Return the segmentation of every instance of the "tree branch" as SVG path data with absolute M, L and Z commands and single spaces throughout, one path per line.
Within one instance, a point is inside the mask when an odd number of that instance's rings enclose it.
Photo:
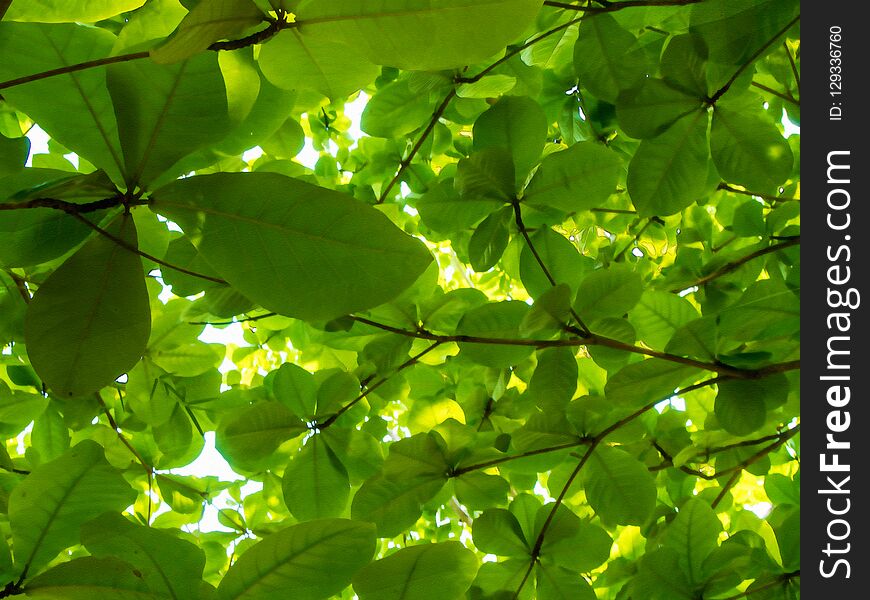
M 777 202 L 800 201 L 796 198 L 785 198 L 741 189 L 731 185 L 726 182 L 721 182 L 717 189 L 739 194 L 756 197 L 769 201 L 773 203 Z
M 568 10 L 582 11 L 589 14 L 605 13 L 618 11 L 624 9 L 636 7 L 647 7 L 654 6 L 661 7 L 690 5 L 703 1 L 701 0 L 627 0 L 620 2 L 601 2 L 602 7 L 598 7 L 582 6 L 574 4 L 552 0 L 546 0 L 543 5 Z
M 788 247 L 800 244 L 800 238 L 798 236 L 758 250 L 751 253 L 739 259 L 727 263 L 706 276 L 680 288 L 671 290 L 674 293 L 678 293 L 684 289 L 696 286 L 700 287 L 718 278 L 726 275 L 736 270 L 745 264 L 759 257 L 782 250 Z
M 773 580 L 754 589 L 745 591 L 728 597 L 721 600 L 737 600 L 748 597 L 758 592 L 786 583 L 792 579 L 801 577 L 799 568 L 798 570 L 782 574 Z
M 80 204 L 52 198 L 36 198 L 22 202 L 14 203 L 0 203 L 0 211 L 29 209 L 38 208 L 45 208 L 57 210 L 70 214 L 81 214 L 123 206 L 145 205 L 148 202 L 140 200 L 128 201 L 122 194 L 87 203 Z
M 93 60 L 66 66 L 10 80 L 4 82 L 0 82 L 0 90 L 6 89 L 27 83 L 56 76 L 75 72 L 106 65 L 142 59 L 150 56 L 149 51 L 141 51 L 127 54 Z
M 800 13 L 787 24 L 783 28 L 773 35 L 771 39 L 756 50 L 744 64 L 740 66 L 726 83 L 709 98 L 708 103 L 711 106 L 727 92 L 739 76 L 758 58 L 783 35 L 789 31 L 800 19 Z
M 456 88 L 454 87 L 448 93 L 436 109 L 431 118 L 427 126 L 422 133 L 406 158 L 401 161 L 397 172 L 384 189 L 375 204 L 380 204 L 384 203 L 391 190 L 400 179 L 422 147 L 423 144 L 433 130 L 435 126 L 443 115 L 452 100 L 456 95 Z
M 440 335 L 421 328 L 416 331 L 405 330 L 351 314 L 351 320 L 402 336 L 446 343 L 450 342 L 533 347 L 538 349 L 554 347 L 603 346 L 678 363 L 717 373 L 723 376 L 741 379 L 756 379 L 775 373 L 800 369 L 800 360 L 774 364 L 753 370 L 740 369 L 717 363 L 709 363 L 628 344 L 612 338 L 603 337 L 593 333 L 586 338 L 550 339 L 552 340 L 492 338 L 464 335 Z
M 76 212 L 72 212 L 67 214 L 69 214 L 101 235 L 105 237 L 126 250 L 152 261 L 160 265 L 182 273 L 212 282 L 226 285 L 228 283 L 222 279 L 199 273 L 171 264 L 141 250 L 103 229 Z
M 766 92 L 778 97 L 784 101 L 788 102 L 797 106 L 800 107 L 800 102 L 791 96 L 785 93 L 780 92 L 762 84 L 752 80 L 751 85 Z
M 383 385 L 389 380 L 391 376 L 396 374 L 408 367 L 416 364 L 418 360 L 442 344 L 439 340 L 426 349 L 411 357 L 394 370 L 390 375 L 384 377 L 369 387 L 358 396 L 340 409 L 321 424 L 317 424 L 317 428 L 321 431 L 331 426 L 339 417 L 372 392 Z

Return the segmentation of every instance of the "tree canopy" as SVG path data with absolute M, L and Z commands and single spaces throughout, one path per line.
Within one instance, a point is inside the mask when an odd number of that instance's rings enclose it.
M 380 0 L 14 0 L 0 3 L 0 432 L 0 595 L 63 600 L 117 599 L 602 600 L 794 599 L 799 597 L 800 18 L 797 0 Z M 178 473 L 212 443 L 239 478 Z M 30 151 L 39 129 L 49 140 L 41 152 Z

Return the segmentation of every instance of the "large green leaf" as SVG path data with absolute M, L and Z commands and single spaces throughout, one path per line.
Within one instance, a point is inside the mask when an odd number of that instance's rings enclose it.
M 32 573 L 55 557 L 62 550 L 79 542 L 79 526 L 107 511 L 119 512 L 134 502 L 137 495 L 117 470 L 109 465 L 104 456 L 103 448 L 93 441 L 87 440 L 76 445 L 59 458 L 36 467 L 25 480 L 14 489 L 9 499 L 9 519 L 12 532 L 16 565 Z
M 476 228 L 469 241 L 468 253 L 471 266 L 475 271 L 482 272 L 487 271 L 497 264 L 509 242 L 509 233 L 508 226 L 514 213 L 510 207 L 506 207 L 493 213 L 481 222 Z
M 668 526 L 665 537 L 665 546 L 674 550 L 679 556 L 680 566 L 687 575 L 689 580 L 696 587 L 705 581 L 704 561 L 718 546 L 717 538 L 722 530 L 722 526 L 716 514 L 708 504 L 698 498 L 692 498 L 682 505 L 677 516 Z
M 643 525 L 652 514 L 656 503 L 656 487 L 654 479 L 645 466 L 625 451 L 619 448 L 604 446 L 596 449 L 589 458 L 584 473 L 584 487 L 589 504 L 604 522 L 625 525 Z
M 204 53 L 172 65 L 160 65 L 148 60 L 144 60 L 114 64 L 108 68 L 108 85 L 117 119 L 128 186 L 144 186 L 158 177 L 187 155 L 224 137 L 231 129 L 226 98 L 226 89 L 216 53 Z M 182 172 L 176 169 L 168 175 L 176 176 Z
M 314 0 L 302 0 L 294 10 L 303 30 L 319 37 L 343 42 L 375 63 L 410 70 L 442 70 L 476 63 L 496 53 L 517 37 L 533 19 L 541 5 L 541 0 L 443 0 L 436 3 L 429 0 L 385 0 L 375 4 L 344 0 L 325 3 Z
M 30 140 L 25 136 L 10 138 L 0 134 L 0 178 L 20 172 L 24 167 L 30 152 Z
M 165 531 L 136 524 L 118 514 L 106 513 L 82 526 L 81 535 L 82 543 L 93 556 L 101 558 L 112 557 L 123 560 L 135 566 L 141 578 L 156 596 L 182 600 L 198 597 L 202 579 L 202 571 L 205 564 L 205 556 L 200 548 Z
M 407 134 L 423 126 L 429 119 L 432 111 L 428 101 L 428 95 L 411 88 L 407 80 L 402 80 L 391 83 L 383 88 L 367 103 L 362 115 L 360 128 L 365 132 L 375 137 L 393 138 Z
M 692 600 L 697 597 L 684 571 L 680 568 L 679 555 L 676 551 L 670 548 L 660 548 L 645 554 L 641 557 L 637 574 L 631 583 L 632 596 L 642 600 Z
M 554 288 L 547 274 L 559 285 L 565 286 L 567 295 L 572 295 L 577 289 L 584 274 L 593 268 L 595 262 L 587 257 L 582 256 L 576 246 L 568 238 L 548 227 L 542 227 L 530 236 L 531 244 L 525 243 L 520 253 L 519 273 L 523 284 L 531 297 L 540 302 L 547 293 Z M 538 260 L 547 268 L 546 273 Z
M 319 436 L 313 436 L 298 454 L 292 458 L 284 472 L 282 489 L 285 503 L 292 514 L 301 521 L 337 516 L 344 511 L 350 492 L 350 487 L 347 472 L 332 450 Z
M 4 19 L 11 21 L 35 21 L 43 23 L 68 23 L 79 22 L 90 23 L 109 18 L 124 12 L 133 10 L 144 4 L 145 0 L 18 0 L 13 2 Z
M 640 87 L 621 96 L 617 105 L 617 114 L 620 126 L 628 135 L 641 139 L 651 138 L 660 134 L 681 118 L 693 112 L 699 111 L 702 105 L 702 98 L 675 87 L 670 82 L 653 78 L 645 80 Z
M 154 193 L 153 208 L 180 223 L 210 265 L 237 290 L 265 308 L 290 316 L 308 319 L 330 318 L 371 307 L 389 300 L 413 283 L 431 261 L 430 253 L 422 245 L 399 230 L 374 209 L 337 192 L 272 173 L 236 173 L 194 177 L 170 184 Z
M 233 412 L 225 412 L 217 430 L 215 442 L 217 448 L 230 464 L 246 470 L 259 470 L 268 464 L 274 453 L 281 444 L 300 435 L 306 431 L 306 424 L 279 402 L 269 401 L 243 407 Z
M 789 383 L 785 375 L 779 374 L 759 379 L 743 380 L 726 380 L 718 384 L 718 391 L 715 404 L 715 413 L 720 423 L 725 430 L 735 435 L 746 435 L 761 428 L 765 422 L 767 411 L 778 407 L 785 403 L 789 392 Z
M 11 104 L 34 119 L 51 137 L 108 173 L 113 180 L 120 181 L 124 166 L 118 134 L 118 126 L 112 108 L 112 100 L 106 88 L 106 70 L 101 68 L 93 68 L 44 79 L 3 90 L 3 96 Z M 116 37 L 103 29 L 70 24 L 52 25 L 37 23 L 16 23 L 2 22 L 0 26 L 0 53 L 4 58 L 0 65 L 0 80 L 8 80 L 101 58 L 109 55 Z M 32 6 L 38 3 L 15 2 L 15 7 Z
M 230 568 L 218 587 L 216 600 L 269 600 L 286 595 L 291 589 L 293 597 L 302 600 L 315 600 L 332 596 L 347 586 L 356 572 L 370 561 L 375 551 L 374 528 L 369 524 L 340 519 L 328 519 L 298 524 L 269 535 L 246 551 Z
M 622 169 L 622 161 L 618 154 L 602 145 L 591 142 L 580 142 L 562 151 L 547 156 L 542 162 L 523 194 L 523 202 L 535 206 L 551 207 L 565 212 L 576 213 L 599 206 L 615 191 L 619 175 Z
M 565 407 L 572 398 L 577 387 L 578 368 L 574 350 L 567 348 L 550 348 L 539 352 L 537 365 L 528 386 L 528 393 L 540 407 Z
M 629 320 L 634 327 L 639 338 L 652 348 L 662 351 L 676 330 L 690 321 L 699 318 L 698 312 L 687 299 L 670 293 L 653 290 L 646 290 L 638 303 L 629 313 Z
M 636 37 L 624 28 L 611 16 L 606 13 L 584 18 L 579 29 L 579 34 L 574 50 L 574 66 L 582 87 L 586 88 L 599 98 L 613 104 L 622 91 L 631 89 L 641 83 L 646 73 L 647 67 L 645 55 L 637 43 Z
M 119 376 L 133 367 L 142 355 L 150 333 L 151 317 L 141 260 L 138 255 L 99 234 L 92 239 L 52 273 L 36 292 L 28 308 L 25 325 L 25 338 L 32 366 L 50 389 L 62 396 L 80 396 L 94 392 L 111 383 Z M 112 223 L 107 231 L 133 248 L 137 247 L 136 231 L 132 219 L 122 215 Z
M 613 402 L 627 406 L 640 407 L 650 402 L 663 401 L 669 398 L 686 379 L 698 372 L 696 368 L 656 358 L 651 358 L 627 365 L 608 379 L 605 389 L 606 397 Z
M 473 521 L 473 538 L 475 546 L 482 552 L 505 556 L 516 556 L 521 557 L 529 555 L 531 551 L 519 523 L 514 515 L 505 509 L 493 508 L 485 511 Z
M 570 570 L 554 565 L 542 564 L 536 566 L 536 583 L 537 599 L 542 600 L 596 600 L 596 595 L 589 583 L 574 569 Z
M 392 444 L 383 472 L 366 481 L 353 498 L 352 513 L 354 519 L 375 522 L 379 537 L 392 537 L 412 525 L 421 516 L 421 506 L 437 494 L 448 480 L 448 465 L 433 433 L 416 435 Z
M 661 135 L 642 141 L 629 166 L 627 184 L 632 201 L 641 216 L 665 216 L 677 213 L 699 199 L 704 192 L 708 178 L 709 148 L 707 137 L 708 120 L 705 112 L 700 110 L 680 119 Z
M 761 99 L 754 95 L 733 103 L 723 102 L 718 103 L 713 114 L 710 144 L 713 159 L 722 178 L 755 191 L 769 191 L 785 181 L 791 173 L 793 164 L 793 155 L 788 143 L 771 118 L 761 107 Z
M 455 185 L 463 201 L 479 202 L 486 200 L 492 200 L 506 203 L 513 199 L 515 191 L 514 177 L 515 171 L 509 152 L 505 148 L 492 147 L 474 153 L 458 162 Z
M 205 2 L 200 2 L 184 17 L 175 33 L 167 43 L 150 52 L 152 59 L 159 63 L 171 63 L 181 61 L 207 49 L 210 44 L 225 38 L 238 36 L 246 29 L 255 25 L 263 20 L 264 15 L 252 0 L 212 0 Z
M 404 548 L 363 568 L 353 579 L 354 590 L 361 600 L 392 600 L 398 598 L 405 600 L 458 600 L 464 597 L 476 575 L 478 564 L 476 557 L 460 543 L 454 541 L 435 544 L 423 544 Z
M 97 598 L 109 600 L 151 600 L 169 598 L 165 595 L 156 595 L 151 591 L 142 577 L 138 563 L 134 565 L 114 558 L 99 558 L 84 556 L 62 563 L 39 575 L 25 585 L 26 597 L 44 600 L 92 600 Z
M 284 89 L 312 89 L 330 98 L 336 99 L 344 97 L 358 90 L 373 81 L 379 73 L 378 67 L 343 44 L 327 39 L 302 35 L 298 29 L 281 32 L 262 47 L 257 60 L 265 77 L 275 85 Z
M 643 282 L 640 275 L 627 266 L 614 265 L 608 268 L 595 271 L 586 276 L 580 284 L 574 306 L 575 311 L 585 320 L 590 322 L 602 317 L 613 316 L 621 316 L 633 308 L 641 298 L 643 291 Z
M 514 97 L 508 96 L 503 98 L 476 120 L 473 129 L 474 149 L 477 151 L 492 147 L 504 148 L 512 155 L 517 177 L 522 181 L 530 169 L 539 159 L 547 133 L 547 120 L 543 110 L 533 99 L 524 96 Z

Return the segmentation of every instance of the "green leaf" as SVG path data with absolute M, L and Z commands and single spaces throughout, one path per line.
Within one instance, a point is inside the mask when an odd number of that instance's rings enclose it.
M 84 556 L 60 564 L 37 576 L 25 585 L 26 597 L 44 600 L 91 600 L 98 598 L 117 600 L 151 600 L 155 598 L 166 598 L 167 596 L 155 596 L 149 589 L 142 577 L 139 567 L 114 558 L 99 558 Z
M 608 379 L 605 389 L 605 393 L 608 399 L 615 403 L 630 407 L 639 407 L 651 402 L 663 401 L 669 398 L 684 381 L 698 372 L 696 368 L 656 358 L 651 358 L 627 365 Z
M 92 239 L 52 273 L 36 292 L 28 308 L 25 324 L 25 337 L 31 364 L 44 382 L 57 394 L 70 397 L 86 395 L 112 383 L 116 378 L 134 366 L 145 349 L 150 331 L 151 317 L 141 260 L 137 255 L 101 235 Z M 136 231 L 132 220 L 122 215 L 107 228 L 108 232 L 133 248 L 137 247 Z
M 681 118 L 701 110 L 702 99 L 675 87 L 670 82 L 653 78 L 645 80 L 641 86 L 620 96 L 617 106 L 617 115 L 620 126 L 624 132 L 633 137 L 641 139 L 653 138 L 663 133 Z
M 761 107 L 761 100 L 754 94 L 735 103 L 718 102 L 713 115 L 710 142 L 712 157 L 722 178 L 755 191 L 765 191 L 773 189 L 787 179 L 791 173 L 793 164 L 793 155 L 788 143 L 774 123 Z
M 448 480 L 448 465 L 433 433 L 415 435 L 393 443 L 382 473 L 366 481 L 353 498 L 352 513 L 354 519 L 375 522 L 379 537 L 392 537 L 411 526 L 421 516 L 421 506 L 436 495 Z
M 151 58 L 156 62 L 162 64 L 174 63 L 188 58 L 207 49 L 210 44 L 222 39 L 237 37 L 248 28 L 256 25 L 263 20 L 264 15 L 252 0 L 212 0 L 196 4 L 184 18 L 168 42 L 151 51 Z
M 634 307 L 640 299 L 643 293 L 643 282 L 641 276 L 629 267 L 620 265 L 613 265 L 608 268 L 595 271 L 586 276 L 580 284 L 574 306 L 575 311 L 587 322 L 591 322 L 602 317 L 623 315 Z
M 581 255 L 576 246 L 564 236 L 547 227 L 542 227 L 530 236 L 531 244 L 524 244 L 520 254 L 519 272 L 523 284 L 530 296 L 540 302 L 549 291 L 555 289 L 538 261 L 542 262 L 557 286 L 564 286 L 570 297 L 575 292 L 582 277 L 595 264 L 592 260 Z M 565 310 L 564 316 L 567 317 L 569 311 Z M 533 246 L 538 257 L 532 251 Z
M 546 409 L 558 407 L 563 409 L 572 398 L 577 388 L 578 368 L 574 350 L 567 348 L 549 348 L 538 352 L 538 363 L 529 382 L 527 393 L 535 400 L 537 405 Z
M 210 265 L 244 295 L 269 310 L 303 319 L 327 319 L 372 307 L 391 299 L 414 282 L 432 260 L 424 246 L 399 230 L 385 217 L 370 207 L 339 193 L 272 173 L 234 173 L 194 177 L 170 184 L 154 194 L 153 208 L 181 224 Z
M 109 465 L 104 456 L 103 448 L 93 441 L 87 440 L 79 443 L 59 458 L 36 467 L 13 491 L 9 499 L 9 519 L 12 532 L 16 564 L 29 572 L 36 572 L 64 549 L 78 543 L 80 525 L 107 511 L 120 512 L 135 500 L 136 494 L 117 470 Z
M 575 71 L 580 80 L 580 85 L 602 100 L 614 103 L 622 91 L 630 89 L 641 83 L 647 71 L 647 67 L 645 55 L 637 43 L 636 37 L 618 24 L 614 18 L 606 14 L 599 14 L 583 19 L 579 29 L 579 34 L 574 50 L 574 61 Z
M 248 549 L 230 568 L 218 587 L 216 600 L 267 600 L 283 595 L 292 590 L 293 597 L 302 600 L 315 600 L 332 596 L 346 587 L 356 572 L 370 561 L 375 551 L 374 528 L 369 524 L 340 519 L 329 519 L 298 524 L 269 535 Z
M 30 140 L 26 136 L 10 138 L 0 134 L 0 178 L 20 172 L 24 167 L 30 152 Z
M 533 20 L 541 5 L 541 0 L 444 0 L 436 4 L 423 0 L 387 0 L 376 5 L 362 4 L 353 0 L 338 0 L 326 3 L 309 0 L 302 0 L 294 11 L 298 22 L 313 35 L 342 42 L 377 64 L 411 70 L 432 71 L 454 68 L 476 63 L 496 53 L 517 37 Z
M 125 179 L 130 188 L 135 184 L 145 186 L 167 171 L 166 177 L 175 177 L 182 172 L 172 165 L 189 154 L 209 144 L 217 142 L 230 131 L 225 85 L 216 53 L 204 53 L 172 65 L 159 65 L 148 59 L 109 65 L 107 83 L 115 109 L 125 165 Z
M 454 479 L 454 488 L 458 501 L 472 510 L 482 510 L 495 505 L 502 505 L 506 504 L 508 494 L 510 490 L 510 485 L 505 479 L 499 476 L 476 471 L 463 474 Z
M 356 485 L 363 480 L 376 474 L 382 467 L 384 460 L 380 443 L 373 435 L 365 431 L 335 427 L 320 432 L 322 439 L 339 460 L 346 470 L 351 484 Z
M 489 216 L 480 223 L 470 238 L 468 252 L 470 262 L 473 269 L 478 272 L 483 272 L 487 271 L 496 265 L 507 247 L 509 240 L 508 224 L 510 223 L 513 212 L 510 207 L 505 207 Z
M 332 40 L 304 35 L 297 28 L 287 31 L 283 31 L 263 45 L 259 53 L 258 62 L 265 77 L 276 86 L 283 89 L 312 89 L 332 99 L 344 98 L 371 83 L 379 73 L 379 68 L 360 54 L 353 51 L 345 45 Z M 384 98 L 382 89 L 372 101 L 379 104 Z
M 361 600 L 391 600 L 397 598 L 408 600 L 458 600 L 465 597 L 465 593 L 475 578 L 478 562 L 474 554 L 457 542 L 445 542 L 436 544 L 423 544 L 404 548 L 363 568 L 353 579 L 354 590 Z
M 53 407 L 48 407 L 42 415 L 34 421 L 31 437 L 32 448 L 38 451 L 40 461 L 45 462 L 53 460 L 61 456 L 70 446 L 70 435 L 62 415 Z
M 473 129 L 474 150 L 478 151 L 494 147 L 506 149 L 512 157 L 518 179 L 521 183 L 530 169 L 539 159 L 547 133 L 547 118 L 538 103 L 526 96 L 507 96 L 500 99 L 495 105 L 480 116 L 475 122 Z
M 491 200 L 506 203 L 512 201 L 515 192 L 514 181 L 515 170 L 509 154 L 505 149 L 492 147 L 475 153 L 459 162 L 455 181 L 456 189 L 463 200 L 472 201 Z
M 541 555 L 543 560 L 550 560 L 565 568 L 583 572 L 591 571 L 603 564 L 610 558 L 613 540 L 609 534 L 601 526 L 581 521 L 575 517 L 576 525 L 568 529 L 567 535 L 559 539 L 551 540 L 549 534 L 542 547 Z M 542 510 L 551 510 L 546 504 Z
M 457 334 L 496 340 L 501 339 L 519 339 L 519 327 L 529 309 L 528 305 L 519 301 L 506 301 L 502 302 L 486 304 L 465 313 L 457 328 Z M 518 346 L 481 343 L 463 342 L 459 344 L 463 355 L 476 363 L 497 368 L 503 368 L 519 363 L 531 354 L 533 346 Z
M 702 36 L 709 47 L 711 59 L 723 63 L 735 65 L 744 63 L 765 44 L 799 12 L 799 2 L 792 0 L 715 0 L 693 6 L 690 19 L 691 31 Z
M 320 436 L 316 435 L 309 440 L 298 454 L 292 458 L 284 472 L 282 489 L 285 503 L 292 514 L 301 521 L 337 516 L 343 512 L 349 496 L 350 488 L 347 472 L 327 444 L 320 440 Z
M 423 223 L 427 226 L 439 232 L 449 233 L 461 231 L 473 227 L 484 218 L 492 213 L 503 204 L 503 199 L 490 199 L 473 195 L 462 197 L 454 187 L 453 180 L 434 185 L 418 200 L 416 205 Z M 470 168 L 465 165 L 464 169 Z
M 112 17 L 127 11 L 131 11 L 143 5 L 146 0 L 29 0 L 25 2 L 18 1 L 13 3 L 6 14 L 5 19 L 9 21 L 37 21 L 43 23 L 69 23 L 74 22 L 91 23 Z
M 512 513 L 504 509 L 492 508 L 485 511 L 473 521 L 472 531 L 474 544 L 480 551 L 501 556 L 509 556 L 524 557 L 530 555 L 531 549 L 525 539 L 523 532 L 517 519 Z
M 800 304 L 798 296 L 779 280 L 768 279 L 756 282 L 749 286 L 738 300 L 720 312 L 719 319 L 719 336 L 731 339 L 764 339 L 768 337 L 792 334 L 800 330 Z
M 705 502 L 695 497 L 682 504 L 676 518 L 671 522 L 666 531 L 664 542 L 665 547 L 673 549 L 678 555 L 680 566 L 692 585 L 698 586 L 706 580 L 706 574 L 703 566 L 706 559 L 718 546 L 718 537 L 722 529 L 722 525 L 712 508 Z
M 715 404 L 715 413 L 720 423 L 725 430 L 735 435 L 746 435 L 760 429 L 765 423 L 767 411 L 778 407 L 785 403 L 789 390 L 789 383 L 784 374 L 759 379 L 743 380 L 726 380 L 718 384 L 718 391 Z
M 670 548 L 660 548 L 644 554 L 640 559 L 638 571 L 630 586 L 632 596 L 642 600 L 693 600 L 696 596 L 687 576 L 680 567 L 678 553 Z
M 306 431 L 305 424 L 282 404 L 270 401 L 243 407 L 232 412 L 225 412 L 216 432 L 215 444 L 217 449 L 233 466 L 252 471 L 260 470 L 268 464 L 274 453 L 281 444 L 300 435 Z
M 3 382 L 0 386 L 0 431 L 11 437 L 23 429 L 32 421 L 40 416 L 48 405 L 48 399 L 38 394 L 10 390 Z
M 362 114 L 360 127 L 365 132 L 375 137 L 393 138 L 405 135 L 421 127 L 429 120 L 432 110 L 429 104 L 427 95 L 411 89 L 407 80 L 400 80 L 387 85 L 376 94 L 367 104 Z
M 135 566 L 139 576 L 156 596 L 180 600 L 198 597 L 205 557 L 200 548 L 165 531 L 136 524 L 118 514 L 106 513 L 82 526 L 81 542 L 93 556 L 100 558 L 115 557 Z
M 523 202 L 532 206 L 549 207 L 569 213 L 578 213 L 601 205 L 616 189 L 616 185 L 622 169 L 622 161 L 618 154 L 604 146 L 593 142 L 579 142 L 564 150 L 548 155 L 542 162 L 523 194 Z
M 574 569 L 569 570 L 555 565 L 539 564 L 536 568 L 536 581 L 537 599 L 542 600 L 596 600 L 596 595 L 592 588 L 580 574 Z
M 276 399 L 286 406 L 292 413 L 306 417 L 313 417 L 316 411 L 317 391 L 317 386 L 313 375 L 304 369 L 292 363 L 283 363 L 280 368 L 273 372 L 274 376 L 272 380 L 272 391 Z
M 661 64 L 661 72 L 664 79 L 669 83 L 697 98 L 705 98 L 712 92 L 709 88 L 707 77 L 708 65 L 707 66 L 708 51 L 705 41 L 699 36 L 692 34 L 684 34 L 672 37 L 662 55 Z
M 656 485 L 652 476 L 643 464 L 623 450 L 613 447 L 604 446 L 596 449 L 590 457 L 584 472 L 584 487 L 589 504 L 604 522 L 625 525 L 643 525 L 652 514 L 656 504 Z
M 705 190 L 708 178 L 709 148 L 707 140 L 707 120 L 705 112 L 698 111 L 680 119 L 661 135 L 643 141 L 629 164 L 627 184 L 632 201 L 640 216 L 665 216 L 678 213 L 701 197 Z
M 646 290 L 638 303 L 629 313 L 629 320 L 636 330 L 638 338 L 642 340 L 653 349 L 659 350 L 663 349 L 674 334 L 676 330 L 692 320 L 699 318 L 698 310 L 686 299 L 670 293 L 654 290 Z
M 102 69 L 87 69 L 36 81 L 2 90 L 5 100 L 38 122 L 41 128 L 54 139 L 108 173 L 113 180 L 120 181 L 124 167 L 118 135 L 118 126 L 112 108 L 112 100 L 106 89 L 106 71 Z M 71 24 L 51 25 L 40 23 L 14 23 L 3 21 L 0 25 L 0 54 L 5 58 L 0 65 L 0 80 L 9 80 L 109 56 L 116 37 L 102 29 Z M 38 21 L 50 20 L 52 12 L 43 5 Z M 34 7 L 43 2 L 18 2 L 15 8 Z M 79 2 L 83 7 L 91 3 Z

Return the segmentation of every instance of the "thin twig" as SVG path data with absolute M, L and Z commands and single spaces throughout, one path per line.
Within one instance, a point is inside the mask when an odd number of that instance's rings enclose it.
M 776 33 L 772 37 L 772 38 L 755 51 L 745 63 L 739 67 L 726 83 L 709 98 L 708 104 L 713 105 L 726 93 L 741 74 L 759 57 L 783 35 L 789 31 L 800 19 L 800 13 Z
M 800 102 L 786 93 L 780 92 L 762 84 L 752 80 L 751 85 L 766 92 L 778 97 L 783 100 L 793 104 L 800 107 Z
M 800 244 L 800 237 L 794 237 L 778 243 L 755 251 L 739 259 L 729 262 L 707 275 L 687 285 L 682 286 L 678 289 L 670 290 L 676 294 L 684 289 L 696 286 L 700 287 L 718 278 L 726 275 L 738 269 L 743 265 L 759 257 L 782 250 L 786 248 Z
M 0 83 L 0 90 L 6 89 L 27 83 L 56 76 L 75 72 L 106 65 L 137 60 L 149 57 L 150 53 L 146 51 L 137 52 L 98 59 L 93 60 L 66 66 L 18 78 Z
M 798 94 L 800 94 L 800 75 L 796 66 L 795 61 L 787 42 L 784 40 L 783 45 L 789 60 L 790 65 L 794 76 L 797 88 Z
M 591 14 L 614 12 L 625 9 L 636 7 L 661 7 L 690 5 L 703 1 L 701 0 L 627 0 L 620 2 L 607 2 L 601 7 L 584 6 L 553 0 L 546 0 L 543 4 L 547 6 L 569 10 L 581 11 Z
M 188 275 L 216 283 L 221 284 L 228 284 L 222 279 L 199 273 L 171 264 L 139 249 L 118 237 L 94 224 L 80 214 L 74 212 L 69 214 L 101 235 L 112 241 L 124 249 L 163 266 Z
M 401 162 L 397 172 L 384 189 L 375 204 L 380 204 L 384 203 L 391 190 L 400 179 L 420 150 L 425 141 L 432 131 L 446 110 L 449 104 L 456 95 L 456 89 L 452 88 L 445 97 L 436 109 L 431 118 L 427 126 L 422 133 L 408 155 Z
M 798 570 L 782 574 L 773 580 L 754 589 L 748 590 L 728 597 L 721 600 L 737 600 L 748 597 L 758 592 L 786 583 L 792 579 L 801 577 L 799 568 Z
M 734 193 L 763 199 L 773 203 L 779 202 L 800 201 L 796 198 L 786 198 L 742 189 L 722 181 L 718 186 L 717 190 L 722 190 Z

